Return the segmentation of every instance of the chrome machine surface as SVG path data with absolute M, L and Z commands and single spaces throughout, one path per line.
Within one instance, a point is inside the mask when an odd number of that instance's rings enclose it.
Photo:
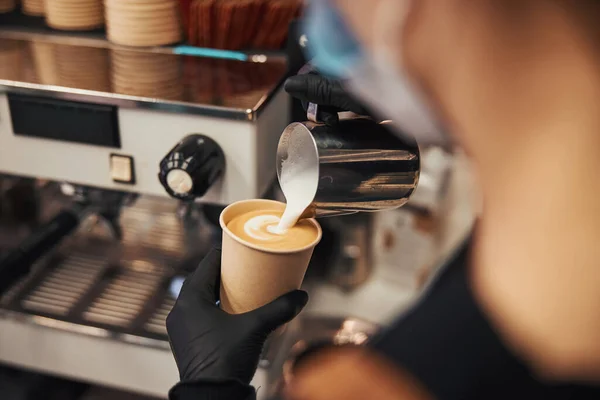
M 0 162 L 0 170 L 4 173 L 93 186 L 99 188 L 168 197 L 157 176 L 157 164 L 183 140 L 192 135 L 201 135 L 215 142 L 225 155 L 221 176 L 201 197 L 201 201 L 224 204 L 242 199 L 261 197 L 270 185 L 275 174 L 275 154 L 279 136 L 288 121 L 288 99 L 280 87 L 287 69 L 284 61 L 263 59 L 259 62 L 204 58 L 115 47 L 96 47 L 82 46 L 69 41 L 48 42 L 43 36 L 28 40 L 3 38 L 0 30 Z

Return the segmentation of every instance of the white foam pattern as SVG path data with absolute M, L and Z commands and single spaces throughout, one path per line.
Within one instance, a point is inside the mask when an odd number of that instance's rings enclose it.
M 264 241 L 270 241 L 278 239 L 278 236 L 285 234 L 286 232 L 278 229 L 278 225 L 280 221 L 280 218 L 274 215 L 259 215 L 248 220 L 244 225 L 244 230 L 246 234 L 254 239 Z

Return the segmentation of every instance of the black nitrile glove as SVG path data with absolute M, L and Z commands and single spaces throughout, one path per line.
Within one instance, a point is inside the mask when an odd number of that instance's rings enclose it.
M 359 115 L 369 115 L 368 111 L 348 94 L 344 89 L 340 81 L 324 77 L 318 74 L 313 70 L 309 70 L 307 73 L 301 74 L 288 78 L 285 83 L 284 88 L 287 93 L 296 99 L 300 100 L 305 111 L 307 110 L 309 102 L 319 106 L 318 119 L 327 125 L 334 126 L 339 123 L 338 112 L 349 111 Z
M 220 266 L 221 254 L 220 250 L 213 249 L 201 263 L 196 270 L 185 282 L 175 305 L 167 318 L 167 328 L 172 350 L 179 370 L 181 380 L 185 382 L 205 380 L 223 381 L 234 380 L 248 385 L 256 372 L 262 349 L 268 335 L 280 326 L 292 320 L 308 302 L 308 293 L 299 290 L 289 293 L 258 309 L 244 314 L 231 315 L 220 309 L 217 303 L 220 285 Z

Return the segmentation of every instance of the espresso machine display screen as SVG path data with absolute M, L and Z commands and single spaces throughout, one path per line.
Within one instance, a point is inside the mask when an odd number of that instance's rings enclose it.
M 11 119 L 15 135 L 28 136 L 70 142 L 117 148 L 121 148 L 117 112 L 117 107 L 113 106 L 76 102 L 17 94 L 9 94 L 8 97 Z

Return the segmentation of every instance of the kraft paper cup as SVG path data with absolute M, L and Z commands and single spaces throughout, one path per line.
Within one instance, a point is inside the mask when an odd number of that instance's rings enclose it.
M 104 25 L 104 8 L 102 0 L 52 0 L 46 2 L 46 22 L 51 28 L 62 30 L 91 30 L 99 28 Z
M 227 228 L 227 224 L 234 218 L 245 213 L 258 210 L 279 210 L 283 212 L 286 204 L 277 201 L 256 199 L 237 202 L 232 204 L 223 210 L 220 217 L 220 224 L 223 230 L 220 299 L 222 309 L 231 314 L 238 314 L 247 312 L 258 308 L 269 303 L 284 294 L 300 288 L 315 247 L 320 242 L 322 235 L 321 227 L 315 219 L 310 220 L 317 230 L 315 240 L 308 246 L 294 250 L 274 250 L 262 248 L 258 245 L 252 244 L 241 239 Z
M 183 33 L 180 10 L 180 3 L 176 0 L 105 0 L 105 4 L 107 27 L 107 35 L 109 40 L 114 43 L 126 46 L 138 47 L 166 45 L 181 42 Z
M 32 16 L 41 16 L 45 15 L 45 0 L 22 0 L 22 9 L 24 14 Z

